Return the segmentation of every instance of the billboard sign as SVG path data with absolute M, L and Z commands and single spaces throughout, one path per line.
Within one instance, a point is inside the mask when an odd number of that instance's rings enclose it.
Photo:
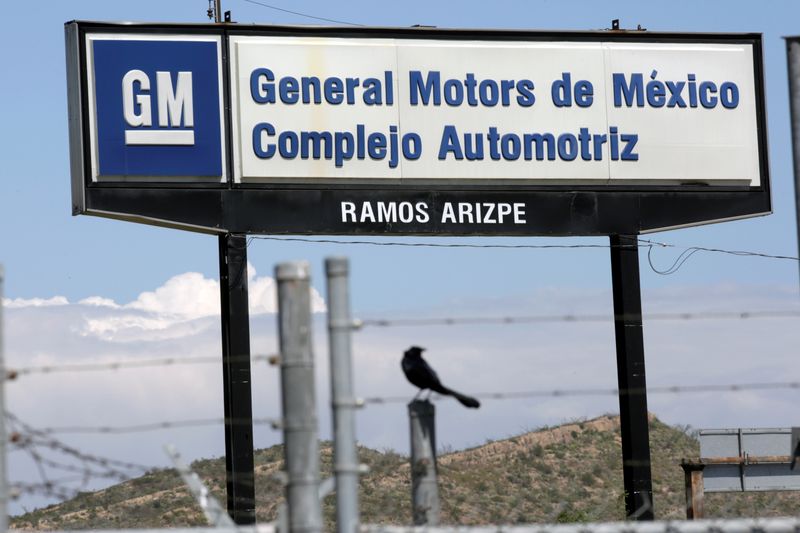
M 66 24 L 74 211 L 210 232 L 329 234 L 581 235 L 641 232 L 765 214 L 770 212 L 760 34 L 707 35 L 618 32 L 545 33 L 419 29 L 243 27 L 212 25 L 117 25 L 77 22 Z

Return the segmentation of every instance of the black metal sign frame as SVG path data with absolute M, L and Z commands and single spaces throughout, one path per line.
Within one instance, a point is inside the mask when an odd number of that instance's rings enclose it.
M 94 215 L 207 233 L 354 235 L 456 235 L 559 236 L 635 234 L 769 214 L 771 209 L 763 77 L 761 34 L 693 34 L 607 31 L 599 32 L 559 32 L 444 30 L 427 28 L 309 28 L 305 27 L 165 24 L 125 25 L 91 22 L 73 22 L 66 24 L 73 184 L 73 213 Z M 120 34 L 184 34 L 221 36 L 226 130 L 231 132 L 228 37 L 241 35 L 456 40 L 509 41 L 581 41 L 749 44 L 753 46 L 760 177 L 758 187 L 682 185 L 600 185 L 524 185 L 500 186 L 464 184 L 463 180 L 453 185 L 295 184 L 235 184 L 232 179 L 232 134 L 226 136 L 227 179 L 225 183 L 93 183 L 90 178 L 89 125 L 82 112 L 89 107 L 85 37 L 87 33 Z M 429 222 L 385 223 L 342 221 L 340 202 L 424 202 L 431 208 Z M 491 224 L 438 222 L 444 205 L 449 202 L 525 203 L 527 221 L 523 225 L 506 222 Z

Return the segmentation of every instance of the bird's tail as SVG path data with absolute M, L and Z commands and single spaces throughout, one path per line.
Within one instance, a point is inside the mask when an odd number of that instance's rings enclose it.
M 457 400 L 466 407 L 471 408 L 480 408 L 480 402 L 476 398 L 466 395 L 445 387 L 442 387 L 442 390 L 437 392 L 453 396 Z

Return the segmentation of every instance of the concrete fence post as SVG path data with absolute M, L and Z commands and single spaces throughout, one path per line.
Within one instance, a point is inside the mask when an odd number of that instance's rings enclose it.
M 289 528 L 292 533 L 314 533 L 323 531 L 321 505 L 318 494 L 319 480 L 319 451 L 315 391 L 314 363 L 312 351 L 310 285 L 309 265 L 304 262 L 280 263 L 275 270 L 275 279 L 277 280 L 281 383 L 285 464 L 287 475 L 286 497 L 289 513 Z
M 359 467 L 355 429 L 355 411 L 357 404 L 353 391 L 353 374 L 351 348 L 351 334 L 353 327 L 350 309 L 349 294 L 349 264 L 347 259 L 343 257 L 326 258 L 327 293 L 331 389 L 331 399 L 333 415 L 334 463 L 336 494 L 337 533 L 357 533 L 359 521 L 358 479 Z

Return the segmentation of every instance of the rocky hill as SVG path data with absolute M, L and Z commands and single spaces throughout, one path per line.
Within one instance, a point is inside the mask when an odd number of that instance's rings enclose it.
M 439 465 L 443 524 L 477 525 L 495 523 L 618 521 L 623 518 L 622 481 L 619 418 L 607 416 L 538 430 L 470 449 L 440 454 Z M 203 516 L 173 470 L 160 470 L 93 493 L 82 493 L 68 501 L 12 518 L 12 528 L 44 530 L 63 529 L 167 527 L 204 525 Z M 360 484 L 363 522 L 410 524 L 410 486 L 408 458 L 392 451 L 360 449 L 360 460 L 371 468 Z M 682 458 L 696 458 L 700 452 L 697 440 L 681 428 L 669 427 L 653 417 L 650 430 L 655 508 L 657 519 L 679 519 L 685 517 L 683 478 L 680 462 Z M 800 492 L 735 494 L 706 494 L 707 517 L 782 516 L 797 514 Z M 275 475 L 282 468 L 282 447 L 276 446 L 255 452 L 258 521 L 274 520 L 283 491 Z M 194 461 L 192 467 L 224 505 L 224 458 Z M 323 443 L 321 453 L 323 475 L 330 475 L 332 455 L 330 443 Z M 334 514 L 334 497 L 325 500 L 324 510 L 329 526 Z

